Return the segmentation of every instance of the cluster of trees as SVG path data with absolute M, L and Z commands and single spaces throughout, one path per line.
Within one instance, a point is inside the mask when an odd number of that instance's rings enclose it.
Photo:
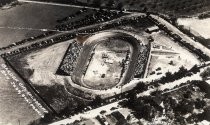
M 196 123 L 204 120 L 210 121 L 210 108 L 209 107 L 205 107 L 207 108 L 204 108 L 204 112 L 202 113 L 197 114 L 193 114 L 186 119 L 188 122 L 189 123 L 193 124 L 195 121 Z
M 201 4 L 205 1 L 201 0 L 195 0 L 191 1 L 185 0 L 178 1 L 175 0 L 171 1 L 170 2 L 168 1 L 166 2 L 165 0 L 164 7 L 162 8 L 166 9 L 170 9 L 180 13 L 181 12 L 185 11 L 188 12 L 196 10 L 201 8 L 205 5 Z
M 210 85 L 207 83 L 203 81 L 192 81 L 188 83 L 190 85 L 188 86 L 187 86 L 178 90 L 179 91 L 172 92 L 169 97 L 173 97 L 173 93 L 174 95 L 178 94 L 179 96 L 179 98 L 177 98 L 178 102 L 178 104 L 176 100 L 173 104 L 174 105 L 169 105 L 169 107 L 168 109 L 172 110 L 175 115 L 174 116 L 175 121 L 178 122 L 182 122 L 184 125 L 187 122 L 191 124 L 195 122 L 197 122 L 196 123 L 201 121 L 206 120 L 210 121 L 208 112 L 209 114 L 210 106 L 209 108 L 207 101 L 206 103 L 206 98 L 210 98 L 208 90 L 210 89 Z M 194 111 L 194 109 L 200 110 L 204 110 L 202 113 L 196 114 L 192 111 Z M 195 94 L 192 93 L 198 93 L 196 94 L 205 93 L 205 95 L 203 96 L 197 96 L 197 98 L 195 98 Z M 187 114 L 190 113 L 191 115 L 185 120 L 183 119 L 186 119 L 182 116 Z M 168 98 L 168 94 L 165 94 L 164 96 L 164 100 L 167 96 Z M 163 103 L 166 104 L 168 103 L 167 99 L 166 102 Z M 200 88 L 198 89 L 194 90 L 196 89 L 194 88 Z M 174 94 L 175 93 L 177 94 Z
M 210 17 L 210 12 L 208 12 L 206 13 L 201 14 L 197 17 L 200 19 L 205 19 Z
M 204 84 L 200 81 L 193 81 L 190 86 L 183 88 L 180 90 L 174 92 L 170 94 L 171 98 L 172 97 L 174 96 L 172 94 L 176 93 L 181 97 L 178 99 L 178 103 L 174 103 L 174 104 L 172 107 L 170 104 L 168 109 L 173 111 L 174 115 L 173 117 L 174 117 L 175 122 L 178 122 L 184 124 L 191 124 L 195 122 L 197 122 L 196 123 L 204 120 L 208 120 L 209 122 L 209 114 L 207 114 L 209 110 L 209 106 L 207 106 L 207 101 L 206 103 L 205 97 L 199 96 L 197 98 L 193 97 L 195 95 L 193 94 L 195 91 L 193 89 L 198 86 L 193 83 L 200 84 Z M 203 108 L 204 112 L 197 114 L 193 112 L 195 110 L 193 109 L 202 110 Z M 187 119 L 182 116 L 186 115 L 187 114 L 191 114 Z M 198 90 L 200 91 L 196 93 L 202 92 L 202 90 Z M 167 105 L 167 101 L 163 103 L 165 104 L 166 103 Z M 165 97 L 168 96 L 168 95 L 165 95 Z M 176 100 L 175 102 L 177 102 Z M 187 120 L 184 120 L 185 119 Z
M 149 11 L 153 11 L 172 12 L 172 11 L 177 13 L 178 14 L 182 14 L 184 13 L 198 10 L 208 5 L 208 3 L 203 0 L 195 0 L 191 1 L 187 0 L 176 1 L 176 0 L 171 1 L 165 0 L 160 1 L 158 0 L 149 1 L 141 0 L 143 1 L 133 0 L 129 0 L 119 1 L 121 2 L 114 0 L 103 1 L 99 0 L 93 0 L 93 4 L 92 5 L 96 7 L 99 6 L 103 6 L 101 5 L 106 4 L 102 7 L 109 8 L 113 8 L 121 10 L 125 8 L 125 7 L 129 9 L 130 10 L 136 10 L 144 12 Z M 127 6 L 129 7 L 126 7 Z
M 172 82 L 187 76 L 191 76 L 193 73 L 197 73 L 195 72 L 190 72 L 190 69 L 189 71 L 185 68 L 183 66 L 178 69 L 180 70 L 172 74 L 171 72 L 166 72 L 165 77 L 160 78 L 160 80 L 159 80 L 161 84 L 166 84 L 164 83 Z M 195 65 L 195 69 L 199 71 L 199 67 L 198 69 L 197 65 Z
M 210 76 L 210 67 L 209 67 L 206 69 L 200 74 L 203 79 L 208 79 Z
M 151 97 L 147 96 L 138 98 L 136 98 L 136 95 L 130 95 L 127 101 L 125 101 L 121 103 L 120 104 L 124 107 L 126 107 L 132 110 L 133 111 L 132 113 L 135 117 L 139 119 L 144 118 L 146 120 L 151 121 L 156 117 L 154 116 L 161 115 L 162 115 L 163 111 L 163 108 L 156 102 L 155 102 L 154 98 L 150 96 Z
M 195 87 L 199 87 L 197 85 L 204 85 L 203 84 L 198 81 L 193 81 L 190 85 L 170 93 L 162 94 L 162 92 L 157 92 L 151 96 L 146 96 L 138 98 L 137 99 L 136 94 L 134 94 L 130 93 L 129 96 L 128 100 L 121 103 L 120 104 L 125 107 L 132 109 L 134 115 L 139 119 L 143 118 L 148 121 L 152 122 L 152 120 L 156 117 L 160 116 L 165 115 L 167 121 L 172 121 L 174 125 L 175 124 L 191 124 L 195 122 L 197 122 L 196 123 L 201 121 L 206 120 L 210 121 L 209 115 L 210 109 L 205 99 L 205 96 L 197 96 L 197 98 L 193 97 L 195 96 L 194 92 L 199 93 L 201 90 L 199 92 L 195 91 L 194 90 Z M 194 109 L 200 110 L 204 110 L 202 113 L 198 114 L 194 113 Z M 190 114 L 190 116 L 186 119 L 183 115 Z M 163 107 L 165 110 L 165 114 L 163 114 Z M 207 87 L 206 90 L 210 89 L 204 84 L 205 87 Z M 159 104 L 161 104 L 162 102 L 163 106 Z
M 194 85 L 199 87 L 201 91 L 205 93 L 205 97 L 209 99 L 210 99 L 210 93 L 209 89 L 210 91 L 210 86 L 207 82 L 203 81 L 196 81 L 191 83 L 194 84 Z
M 179 71 L 173 73 L 169 72 L 166 72 L 165 76 L 162 77 L 158 80 L 156 80 L 150 83 L 150 85 L 155 85 L 153 86 L 157 87 L 160 85 L 157 83 L 163 84 L 176 81 L 177 80 L 187 76 L 191 76 L 191 75 L 195 74 L 200 71 L 200 68 L 196 65 L 195 65 L 189 70 L 188 70 L 182 66 L 183 67 L 180 67 Z

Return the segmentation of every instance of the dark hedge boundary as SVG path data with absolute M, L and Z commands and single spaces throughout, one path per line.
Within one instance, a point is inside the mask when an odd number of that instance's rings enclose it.
M 12 2 L 17 1 L 15 0 L 1 0 L 0 3 L 0 7 L 5 6 L 3 5 L 10 4 Z

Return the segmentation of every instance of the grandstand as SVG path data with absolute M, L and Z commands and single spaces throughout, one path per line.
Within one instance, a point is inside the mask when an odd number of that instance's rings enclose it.
M 72 73 L 75 67 L 76 62 L 77 58 L 78 57 L 80 52 L 82 48 L 82 45 L 80 44 L 76 41 L 75 41 L 71 43 L 70 44 L 66 52 L 66 54 L 65 54 L 60 66 L 59 67 L 56 73 L 56 74 L 70 76 Z
M 149 52 L 150 51 L 148 46 L 145 46 L 139 45 L 140 48 L 139 51 L 137 63 L 135 67 L 134 76 L 136 78 L 142 78 L 144 74 L 144 69 L 145 71 L 146 64 L 148 60 Z

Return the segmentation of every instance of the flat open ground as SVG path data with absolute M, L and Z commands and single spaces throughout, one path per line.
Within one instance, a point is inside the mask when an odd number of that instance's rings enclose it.
M 178 43 L 176 43 L 169 37 L 161 32 L 156 33 L 152 34 L 153 39 L 154 37 L 154 42 L 159 45 L 166 46 L 167 48 L 171 48 L 172 52 L 177 53 L 177 54 L 167 53 L 168 50 L 164 50 L 167 52 L 164 54 L 152 54 L 152 55 L 149 66 L 149 73 L 155 72 L 156 70 L 156 73 L 160 73 L 163 75 L 168 71 L 173 72 L 178 71 L 181 66 L 183 66 L 189 69 L 190 68 L 194 66 L 195 64 L 199 64 L 200 62 L 197 57 L 190 52 L 185 48 L 181 47 Z M 157 72 L 156 69 L 158 69 L 160 66 L 161 70 Z M 169 64 L 172 60 L 173 64 Z
M 63 82 L 61 77 L 55 75 L 56 69 L 57 69 L 68 46 L 71 41 L 68 42 L 64 42 L 59 44 L 56 44 L 47 48 L 43 49 L 30 53 L 25 53 L 19 56 L 17 56 L 11 57 L 11 63 L 13 63 L 17 65 L 17 69 L 21 72 L 24 77 L 29 80 L 34 84 L 39 85 L 52 85 L 52 82 L 58 83 L 62 84 Z M 16 63 L 15 61 L 14 63 L 13 59 L 17 59 Z M 26 71 L 31 71 L 31 73 L 29 72 Z
M 121 63 L 126 60 L 127 51 L 130 51 L 131 47 L 131 45 L 130 44 L 125 42 L 126 41 L 118 40 L 113 39 L 115 40 L 105 41 L 104 41 L 100 43 L 95 47 L 94 54 L 89 64 L 84 77 L 84 83 L 88 86 L 92 88 L 108 88 L 112 87 L 116 85 L 120 82 L 121 78 L 122 68 L 123 70 L 122 65 L 126 65 Z
M 65 76 L 56 75 L 56 71 L 59 66 L 66 51 L 69 45 L 72 41 L 71 40 L 65 42 L 59 43 L 46 48 L 37 50 L 29 53 L 26 53 L 12 57 L 9 57 L 9 61 L 13 66 L 23 77 L 25 79 L 37 90 L 46 103 L 50 105 L 56 112 L 60 112 L 63 109 L 68 106 L 69 106 L 71 111 L 72 110 L 80 103 L 80 104 L 85 102 L 78 102 L 79 99 L 69 94 L 65 89 L 64 85 L 65 79 L 69 79 L 71 77 Z
M 19 29 L 17 28 L 22 28 L 43 29 L 54 29 L 55 25 L 59 24 L 55 21 L 62 18 L 63 18 L 79 10 L 79 8 L 67 7 L 48 5 L 36 4 L 30 3 L 26 3 L 28 4 L 24 4 L 13 7 L 9 9 L 1 10 L 0 13 L 0 39 L 1 39 L 0 43 L 0 47 L 6 46 L 14 42 L 16 42 L 30 37 L 39 35 L 45 32 L 42 32 L 44 31 L 25 29 Z
M 12 80 L 7 80 L 5 76 L 0 71 L 0 95 L 1 93 L 0 104 L 1 109 L 0 112 L 0 125 L 16 125 L 18 124 L 18 120 L 20 120 L 20 124 L 23 125 L 27 125 L 29 122 L 37 119 L 41 117 L 29 106 L 29 104 L 20 96 L 22 95 L 18 95 L 18 93 L 15 89 L 11 84 Z M 2 60 L 2 58 L 0 58 L 0 65 L 4 64 L 4 62 Z M 0 67 L 0 70 L 3 71 L 3 69 L 4 68 Z
M 203 19 L 193 18 L 179 18 L 178 21 L 177 21 L 179 25 L 183 25 L 185 28 L 190 30 L 193 34 L 197 36 L 201 36 L 205 38 L 206 39 L 210 39 L 210 18 Z

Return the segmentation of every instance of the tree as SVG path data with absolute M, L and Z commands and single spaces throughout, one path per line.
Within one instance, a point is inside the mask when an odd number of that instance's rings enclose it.
M 170 65 L 174 65 L 174 62 L 171 60 L 169 63 Z
M 210 68 L 208 67 L 205 71 L 201 73 L 201 77 L 204 79 L 208 78 L 210 75 Z
M 190 91 L 188 91 L 184 93 L 183 96 L 185 98 L 190 98 L 192 94 Z
M 199 67 L 196 65 L 194 65 L 190 70 L 191 72 L 196 73 L 200 71 Z
M 165 75 L 166 77 L 166 78 L 170 80 L 172 76 L 172 73 L 168 71 L 168 73 L 167 71 Z
M 183 115 L 187 114 L 188 113 L 192 113 L 194 109 L 194 103 L 193 102 L 186 99 L 184 99 L 175 107 L 174 111 L 175 109 L 175 112 L 179 114 L 179 113 Z
M 182 65 L 179 69 L 180 72 L 184 74 L 187 72 L 187 69 L 183 66 Z
M 147 89 L 147 85 L 146 87 L 145 83 L 138 83 L 136 87 L 137 90 L 141 92 L 146 90 Z
M 176 124 L 181 125 L 186 125 L 185 118 L 184 117 L 180 115 L 176 115 L 176 119 L 175 120 Z
M 206 102 L 204 100 L 200 100 L 199 97 L 197 100 L 196 98 L 195 104 L 195 108 L 200 109 L 202 109 L 205 105 L 206 107 Z
M 143 118 L 149 121 L 153 121 L 152 120 L 155 116 L 156 112 L 154 108 L 154 107 L 151 106 L 147 104 L 141 108 L 142 109 L 138 111 L 141 112 Z
M 163 91 L 160 90 L 157 90 L 153 92 L 149 95 L 156 96 L 162 95 L 161 94 Z
M 102 98 L 101 97 L 97 95 L 93 101 L 92 103 L 95 105 L 100 105 L 102 102 Z

